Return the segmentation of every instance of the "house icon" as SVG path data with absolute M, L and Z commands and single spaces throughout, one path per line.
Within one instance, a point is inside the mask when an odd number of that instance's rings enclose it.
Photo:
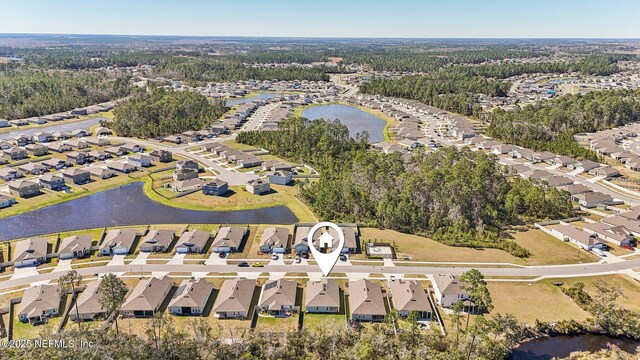
M 319 238 L 319 247 L 322 248 L 332 248 L 333 246 L 333 237 L 328 233 L 330 232 L 326 231 Z

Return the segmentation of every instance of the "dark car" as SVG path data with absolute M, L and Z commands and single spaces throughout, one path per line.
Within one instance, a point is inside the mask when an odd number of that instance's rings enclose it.
M 239 267 L 248 267 L 250 266 L 248 262 L 242 262 L 237 265 Z

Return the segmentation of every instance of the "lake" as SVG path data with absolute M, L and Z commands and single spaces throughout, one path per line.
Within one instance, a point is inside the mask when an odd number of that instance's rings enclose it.
M 241 98 L 237 98 L 231 99 L 226 101 L 226 106 L 232 107 L 233 106 L 246 103 L 251 101 L 258 100 L 265 100 L 281 96 L 282 94 L 278 93 L 262 92 L 260 94 L 259 92 L 256 96 Z
M 594 352 L 602 349 L 606 349 L 609 343 L 615 344 L 623 350 L 633 354 L 636 347 L 640 346 L 640 342 L 620 339 L 616 339 L 601 335 L 596 335 L 587 334 L 576 336 L 566 336 L 544 337 L 525 342 L 512 351 L 511 359 L 516 360 L 550 360 L 555 357 L 563 358 L 568 357 L 571 352 L 580 351 L 585 351 Z
M 22 134 L 29 136 L 33 135 L 37 132 L 46 132 L 50 133 L 61 132 L 70 132 L 76 130 L 82 129 L 86 130 L 93 126 L 98 124 L 101 119 L 107 119 L 103 117 L 97 117 L 91 119 L 62 124 L 48 123 L 54 125 L 33 128 L 29 128 L 19 129 L 9 132 L 5 133 L 0 133 L 0 139 L 8 139 L 15 136 Z
M 137 182 L 114 189 L 101 192 L 66 202 L 5 218 L 0 219 L 0 240 L 7 240 L 84 229 L 133 225 L 163 224 L 292 224 L 299 221 L 289 208 L 282 206 L 251 210 L 225 211 L 209 211 L 189 210 L 171 207 L 156 202 L 148 198 L 143 191 L 143 183 Z
M 325 105 L 310 107 L 302 111 L 302 117 L 312 120 L 315 119 L 323 119 L 332 121 L 336 119 L 340 120 L 340 122 L 348 127 L 350 136 L 355 138 L 356 134 L 367 131 L 369 135 L 369 142 L 375 143 L 384 141 L 384 130 L 386 123 L 384 120 L 352 106 L 337 104 Z

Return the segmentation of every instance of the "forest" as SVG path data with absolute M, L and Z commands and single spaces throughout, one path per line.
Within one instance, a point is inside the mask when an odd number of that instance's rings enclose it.
M 265 148 L 275 154 L 295 161 L 308 163 L 317 168 L 322 175 L 318 181 L 301 184 L 300 198 L 320 217 L 330 221 L 353 222 L 427 236 L 452 246 L 499 248 L 518 256 L 528 256 L 527 250 L 502 237 L 502 229 L 527 219 L 562 218 L 570 215 L 572 207 L 567 194 L 556 189 L 539 187 L 526 180 L 508 180 L 494 156 L 462 149 L 448 148 L 432 153 L 419 153 L 407 160 L 396 154 L 387 155 L 380 152 L 367 150 L 366 135 L 356 139 L 349 139 L 347 128 L 338 122 L 294 118 L 283 122 L 281 130 L 264 132 L 259 131 L 241 132 L 236 141 Z
M 160 88 L 154 88 L 147 92 L 139 91 L 128 100 L 116 106 L 114 110 L 115 119 L 106 124 L 119 135 L 145 138 L 178 134 L 190 130 L 202 130 L 214 120 L 223 115 L 228 109 L 221 100 L 213 103 L 202 95 L 192 92 L 177 92 Z
M 487 134 L 503 141 L 536 150 L 546 150 L 569 156 L 597 161 L 599 157 L 592 151 L 582 147 L 574 140 L 573 135 L 580 132 L 590 132 L 623 125 L 640 120 L 640 90 L 617 90 L 615 91 L 594 91 L 581 95 L 567 95 L 545 102 L 527 106 L 511 111 L 497 109 L 487 116 L 491 126 L 487 127 Z
M 91 72 L 52 71 L 36 70 L 9 70 L 0 72 L 0 118 L 12 119 L 33 117 L 72 110 L 77 107 L 87 106 L 124 97 L 130 93 L 129 78 L 122 76 L 112 77 L 101 73 Z
M 155 75 L 184 80 L 188 84 L 192 86 L 204 86 L 209 82 L 232 82 L 240 80 L 295 80 L 328 81 L 330 77 L 325 73 L 330 70 L 324 67 L 302 68 L 254 68 L 246 66 L 240 61 L 235 59 L 198 57 L 196 58 L 174 58 L 157 66 L 154 70 Z

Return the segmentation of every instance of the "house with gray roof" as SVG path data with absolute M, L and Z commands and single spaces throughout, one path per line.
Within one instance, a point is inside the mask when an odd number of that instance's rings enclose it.
M 293 280 L 278 279 L 267 281 L 263 287 L 259 302 L 258 303 L 261 310 L 277 317 L 287 316 L 294 311 L 297 289 L 297 282 Z
M 340 313 L 340 291 L 338 283 L 333 279 L 322 278 L 321 280 L 312 281 L 308 281 L 306 285 L 305 298 L 305 311 L 309 313 Z
M 214 317 L 222 319 L 235 318 L 245 319 L 248 317 L 254 293 L 257 283 L 255 279 L 231 279 L 225 281 L 221 287 L 214 304 L 212 310 Z
M 90 255 L 91 249 L 93 242 L 91 235 L 86 234 L 82 235 L 76 235 L 67 237 L 62 240 L 58 254 L 59 258 L 64 260 L 68 259 L 79 258 L 83 258 Z
M 391 293 L 393 306 L 401 316 L 406 317 L 413 311 L 417 312 L 419 319 L 430 319 L 432 316 L 432 309 L 426 293 L 421 283 L 415 280 L 409 280 L 393 279 L 389 282 L 389 286 Z
M 270 227 L 265 229 L 262 235 L 260 243 L 260 251 L 263 253 L 284 253 L 287 251 L 289 242 L 289 229 L 281 227 Z
M 70 321 L 77 321 L 78 318 L 83 321 L 94 320 L 94 319 L 103 318 L 106 316 L 106 310 L 100 302 L 100 290 L 99 286 L 102 280 L 101 279 L 97 279 L 86 284 L 85 288 L 76 301 L 77 303 L 77 312 L 75 307 L 71 308 L 69 312 Z
M 34 266 L 39 265 L 45 262 L 48 251 L 48 238 L 32 238 L 20 241 L 15 244 L 13 260 L 14 266 L 17 267 Z
M 188 254 L 189 253 L 203 253 L 206 246 L 211 236 L 210 233 L 198 230 L 192 230 L 194 231 L 185 232 L 181 235 L 175 246 L 175 252 L 178 253 Z
M 237 252 L 241 247 L 245 237 L 249 230 L 245 227 L 221 227 L 218 231 L 212 243 L 211 247 L 213 252 L 218 253 L 222 253 Z
M 48 318 L 58 316 L 60 311 L 60 296 L 58 292 L 58 285 L 39 285 L 28 288 L 24 291 L 17 309 L 18 319 L 24 323 L 29 323 L 34 325 L 46 322 Z
M 383 321 L 386 315 L 386 310 L 383 297 L 382 290 L 379 283 L 365 279 L 359 279 L 361 280 L 349 281 L 348 285 L 349 291 L 349 307 L 351 314 L 351 319 L 357 321 Z
M 168 310 L 170 314 L 179 315 L 193 315 L 198 316 L 202 315 L 204 309 L 214 289 L 214 285 L 201 278 L 197 280 L 193 279 L 187 279 L 183 280 L 170 302 L 168 306 Z
M 175 232 L 172 230 L 151 230 L 142 240 L 138 249 L 142 252 L 166 252 L 169 248 L 175 237 Z
M 111 256 L 112 255 L 125 255 L 129 253 L 137 235 L 137 229 L 125 228 L 123 229 L 113 229 L 108 231 L 99 249 L 101 255 Z
M 172 278 L 165 276 L 161 278 L 153 277 L 148 279 L 144 279 L 139 282 L 131 292 L 121 307 L 119 312 L 122 317 L 151 317 L 155 315 L 171 290 L 173 283 Z
M 457 276 L 446 274 L 434 274 L 433 280 L 432 284 L 436 301 L 439 305 L 445 308 L 450 308 L 455 304 L 469 299 L 469 292 L 464 289 L 466 283 L 461 281 Z

